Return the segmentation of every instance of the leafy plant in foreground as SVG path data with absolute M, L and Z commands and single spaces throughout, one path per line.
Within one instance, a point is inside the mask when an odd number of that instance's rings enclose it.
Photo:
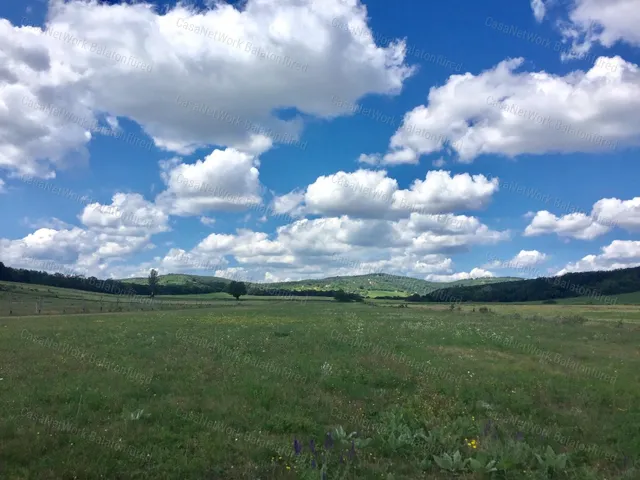
M 451 472 L 463 472 L 465 469 L 469 459 L 465 460 L 462 457 L 459 451 L 456 451 L 452 456 L 446 453 L 440 456 L 434 455 L 434 460 L 439 467 L 443 470 Z
M 547 446 L 544 456 L 538 455 L 540 454 L 535 454 L 535 458 L 536 457 L 540 466 L 547 472 L 550 470 L 555 471 L 560 471 L 565 469 L 567 460 L 567 454 L 556 454 L 550 446 Z

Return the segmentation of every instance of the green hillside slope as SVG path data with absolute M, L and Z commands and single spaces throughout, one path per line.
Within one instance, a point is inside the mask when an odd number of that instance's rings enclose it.
M 167 274 L 158 276 L 158 281 L 159 285 L 197 285 L 206 286 L 219 283 L 229 283 L 230 280 L 219 277 L 182 274 Z M 121 279 L 120 281 L 125 283 L 144 284 L 148 284 L 148 278 L 137 277 L 135 278 Z
M 311 279 L 298 281 L 252 284 L 258 286 L 272 289 L 289 291 L 312 290 L 330 291 L 341 290 L 360 293 L 366 296 L 407 296 L 413 293 L 425 294 L 438 289 L 459 286 L 492 284 L 509 281 L 517 281 L 522 279 L 511 277 L 471 279 L 452 282 L 432 282 L 410 277 L 379 273 L 373 274 L 350 276 L 339 276 L 320 279 Z M 217 277 L 177 274 L 159 275 L 159 285 L 173 285 L 203 287 L 218 284 L 222 282 L 227 283 L 231 280 Z M 140 284 L 147 284 L 147 278 L 121 279 L 122 282 Z

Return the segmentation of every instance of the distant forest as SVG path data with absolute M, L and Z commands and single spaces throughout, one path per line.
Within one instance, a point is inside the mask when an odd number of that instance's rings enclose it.
M 605 299 L 601 297 L 640 291 L 640 267 L 608 271 L 600 271 L 573 273 L 569 273 L 559 277 L 543 277 L 535 279 L 485 285 L 454 287 L 438 290 L 427 295 L 427 301 L 435 301 L 436 296 L 456 298 L 459 302 L 517 302 L 540 301 L 586 296 L 604 303 L 615 303 L 613 299 Z
M 640 291 L 640 267 L 607 271 L 569 273 L 562 276 L 482 285 L 452 287 L 435 290 L 424 295 L 414 294 L 408 297 L 380 297 L 416 302 L 445 302 L 450 303 L 473 302 L 483 303 L 490 302 L 516 302 L 541 301 L 583 296 L 608 303 L 612 300 L 600 297 L 632 292 Z M 52 274 L 40 271 L 12 268 L 0 263 L 0 280 L 4 281 L 43 285 L 101 293 L 120 295 L 150 295 L 148 284 L 128 283 L 116 280 L 104 280 L 76 275 Z M 156 294 L 163 295 L 207 294 L 225 291 L 228 281 L 213 281 L 205 285 L 197 284 L 176 284 L 158 285 Z M 246 283 L 249 295 L 268 296 L 313 296 L 332 297 L 339 294 L 340 290 L 293 290 L 271 287 L 267 284 L 258 284 Z
M 80 275 L 65 275 L 61 273 L 52 274 L 42 271 L 13 268 L 6 266 L 0 261 L 0 281 L 16 282 L 74 289 L 83 291 L 119 295 L 137 295 L 146 296 L 151 294 L 148 284 L 129 283 L 111 279 L 101 280 L 95 277 L 87 277 Z M 197 284 L 170 284 L 166 285 L 158 284 L 156 288 L 156 295 L 173 295 L 202 294 L 224 292 L 229 281 L 212 281 L 205 285 Z M 270 288 L 267 284 L 254 284 L 246 282 L 248 295 L 269 296 L 312 296 L 333 297 L 338 291 L 300 290 L 296 291 Z

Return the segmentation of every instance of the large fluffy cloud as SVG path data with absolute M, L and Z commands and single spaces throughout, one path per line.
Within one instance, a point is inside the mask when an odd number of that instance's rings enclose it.
M 397 181 L 387 176 L 387 172 L 383 170 L 374 171 L 361 169 L 351 173 L 341 171 L 334 174 L 319 177 L 315 182 L 308 186 L 305 192 L 293 192 L 276 200 L 283 211 L 303 211 L 308 214 L 329 215 L 346 215 L 359 218 L 395 218 L 408 217 L 413 211 L 428 214 L 448 214 L 455 211 L 468 210 L 478 210 L 486 207 L 499 187 L 499 179 L 490 180 L 482 175 L 456 174 L 442 170 L 428 172 L 424 180 L 416 179 L 408 189 L 399 189 Z
M 12 266 L 34 269 L 43 269 L 54 272 L 63 269 L 71 273 L 101 276 L 107 276 L 113 274 L 119 262 L 136 253 L 146 249 L 154 248 L 151 239 L 152 235 L 168 231 L 168 216 L 156 205 L 146 200 L 139 194 L 115 193 L 109 206 L 98 202 L 87 204 L 78 217 L 85 228 L 70 225 L 56 219 L 48 226 L 42 227 L 20 239 L 0 239 L 0 260 Z
M 609 198 L 600 200 L 594 204 L 592 211 L 592 217 L 597 219 L 601 223 L 607 225 L 616 226 L 631 231 L 636 231 L 640 230 L 640 197 L 636 197 L 632 199 L 624 201 L 616 198 Z
M 570 9 L 568 22 L 562 24 L 562 33 L 565 40 L 571 43 L 571 47 L 564 57 L 581 57 L 588 53 L 595 43 L 608 48 L 620 41 L 633 46 L 640 46 L 640 30 L 637 26 L 640 22 L 640 7 L 637 0 L 573 0 Z M 531 0 L 536 3 L 541 0 Z
M 271 277 L 277 273 L 278 278 L 298 278 L 379 272 L 416 275 L 451 273 L 453 265 L 452 260 L 444 254 L 468 249 L 474 245 L 493 244 L 508 238 L 508 232 L 494 232 L 473 217 L 460 216 L 449 222 L 436 222 L 432 216 L 413 213 L 409 219 L 394 221 L 374 219 L 357 219 L 346 216 L 312 219 L 301 219 L 278 228 L 274 235 L 242 229 L 233 234 L 211 234 L 201 241 L 190 253 L 198 258 L 210 255 L 216 257 L 232 257 L 244 268 L 261 278 L 268 272 Z
M 404 63 L 405 47 L 403 40 L 378 48 L 368 28 L 366 8 L 355 0 L 329 0 L 319 3 L 309 0 L 247 0 L 240 8 L 218 1 L 210 10 L 178 5 L 160 14 L 152 4 L 113 4 L 93 2 L 52 0 L 45 27 L 18 27 L 0 18 L 0 103 L 6 107 L 0 110 L 0 126 L 0 167 L 14 173 L 45 177 L 54 177 L 56 169 L 87 158 L 85 148 L 92 135 L 107 133 L 120 117 L 136 121 L 158 146 L 186 155 L 203 145 L 233 146 L 256 155 L 275 143 L 297 142 L 302 124 L 301 116 L 284 121 L 275 112 L 288 107 L 304 114 L 330 118 L 351 112 L 331 100 L 335 95 L 352 104 L 365 94 L 397 94 L 413 69 Z M 352 25 L 358 34 L 335 27 L 336 22 Z
M 161 163 L 162 177 L 168 188 L 156 198 L 157 204 L 174 215 L 199 215 L 207 211 L 222 210 L 239 211 L 261 203 L 258 161 L 255 156 L 230 148 L 223 150 L 215 150 L 208 156 L 191 164 L 182 163 L 178 158 Z
M 41 228 L 21 239 L 0 239 L 0 260 L 13 267 L 19 267 L 38 270 L 42 269 L 55 272 L 65 269 L 79 274 L 92 275 L 104 277 L 112 273 L 113 264 L 134 253 L 153 246 L 150 242 L 150 237 L 143 235 L 123 235 L 73 227 L 66 229 L 59 230 L 48 228 Z
M 534 236 L 554 233 L 561 236 L 584 240 L 591 240 L 606 233 L 611 229 L 608 226 L 600 224 L 589 216 L 582 213 L 573 213 L 559 217 L 547 211 L 538 211 L 530 223 L 526 228 L 524 234 L 526 236 Z
M 494 274 L 492 272 L 479 268 L 475 268 L 468 272 L 461 272 L 452 274 L 444 275 L 433 274 L 427 275 L 426 280 L 437 282 L 449 282 L 463 280 L 482 278 L 494 277 Z
M 511 157 L 523 154 L 532 154 L 584 152 L 605 152 L 621 146 L 640 144 L 640 70 L 637 66 L 618 57 L 608 58 L 600 57 L 588 72 L 576 71 L 563 76 L 543 72 L 518 72 L 523 63 L 523 58 L 505 60 L 493 68 L 478 74 L 452 75 L 444 86 L 431 88 L 427 105 L 421 105 L 406 114 L 402 125 L 391 139 L 389 154 L 395 162 L 415 163 L 420 155 L 452 148 L 458 153 L 461 162 L 470 162 L 482 154 L 499 154 Z
M 107 233 L 121 235 L 140 235 L 144 236 L 167 231 L 168 227 L 168 215 L 156 205 L 147 201 L 139 194 L 130 194 L 118 193 L 113 196 L 111 205 L 105 205 L 98 203 L 93 203 L 86 206 L 80 216 L 80 220 L 87 227 Z
M 636 231 L 640 229 L 640 196 L 626 201 L 615 198 L 604 198 L 594 204 L 590 213 L 575 212 L 559 217 L 547 211 L 540 211 L 534 214 L 531 222 L 525 230 L 524 236 L 534 236 L 554 233 L 562 236 L 585 240 L 591 240 L 608 232 L 615 227 L 623 228 L 629 231 Z
M 627 241 L 615 240 L 610 244 L 601 248 L 602 253 L 595 255 L 587 255 L 577 262 L 566 265 L 557 275 L 561 275 L 570 272 L 576 272 L 602 270 L 610 270 L 622 268 L 628 268 L 640 266 L 640 241 Z

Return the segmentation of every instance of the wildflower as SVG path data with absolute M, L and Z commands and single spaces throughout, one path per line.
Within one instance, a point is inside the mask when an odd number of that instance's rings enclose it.
M 349 453 L 349 459 L 352 460 L 355 456 L 355 443 L 352 439 L 351 446 Z
M 311 464 L 312 468 L 315 469 L 317 468 L 317 466 L 315 458 L 313 458 Z
M 489 419 L 487 423 L 485 425 L 482 435 L 486 437 L 489 433 L 491 429 L 492 423 L 490 419 Z
M 302 446 L 298 440 L 296 439 L 298 438 L 294 438 L 294 449 L 295 455 L 300 455 L 300 454 L 302 450 Z
M 311 452 L 315 454 L 316 453 L 315 448 L 315 443 L 314 439 L 311 439 L 309 443 Z
M 333 440 L 331 434 L 331 432 L 328 432 L 324 443 L 325 449 L 331 449 L 333 446 Z
M 525 438 L 524 437 L 523 433 L 519 431 L 520 432 L 517 432 L 515 437 L 516 439 L 516 441 L 521 441 Z

